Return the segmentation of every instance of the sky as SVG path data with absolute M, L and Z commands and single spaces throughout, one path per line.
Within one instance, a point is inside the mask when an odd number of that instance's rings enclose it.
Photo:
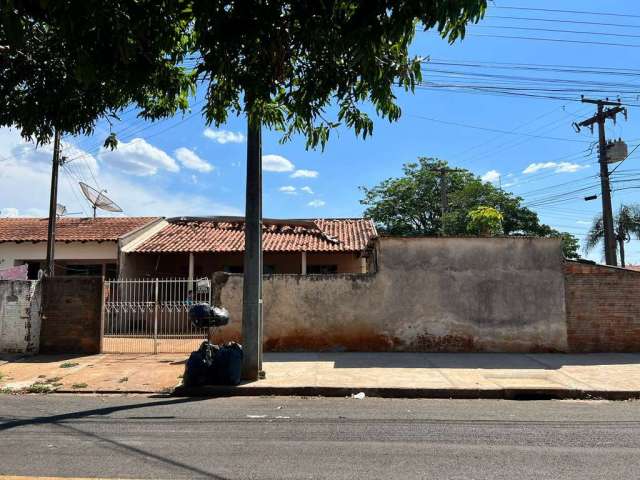
M 401 175 L 402 165 L 421 156 L 440 158 L 459 168 L 465 168 L 519 196 L 552 227 L 575 234 L 582 242 L 594 216 L 601 210 L 600 199 L 586 202 L 583 197 L 599 193 L 596 135 L 585 128 L 578 134 L 571 125 L 594 114 L 594 106 L 579 102 L 581 93 L 594 98 L 621 96 L 629 105 L 629 116 L 607 124 L 607 137 L 625 139 L 631 151 L 640 141 L 640 3 L 631 0 L 603 2 L 588 0 L 497 0 L 490 3 L 485 20 L 469 27 L 467 37 L 451 46 L 434 32 L 418 32 L 410 50 L 424 59 L 423 84 L 413 93 L 396 91 L 403 115 L 395 124 L 376 117 L 373 135 L 364 141 L 343 127 L 334 131 L 325 150 L 306 150 L 303 137 L 281 145 L 279 132 L 263 131 L 264 216 L 279 218 L 359 217 L 363 212 L 361 186 L 370 187 L 387 178 Z M 130 110 L 113 128 L 121 143 L 113 153 L 100 147 L 109 132 L 107 123 L 99 122 L 93 137 L 63 137 L 63 155 L 70 159 L 60 173 L 59 200 L 71 214 L 86 216 L 92 213 L 78 186 L 79 180 L 107 193 L 129 215 L 243 215 L 245 190 L 246 121 L 241 117 L 233 117 L 223 126 L 206 125 L 199 112 L 202 98 L 199 91 L 191 113 L 154 123 L 143 122 Z M 16 129 L 0 129 L 0 216 L 47 216 L 52 146 L 37 147 L 22 140 Z M 640 202 L 640 150 L 629 155 L 612 176 L 614 210 L 624 203 Z M 631 241 L 626 255 L 631 263 L 640 263 L 640 241 Z M 596 250 L 588 258 L 602 260 L 601 250 Z

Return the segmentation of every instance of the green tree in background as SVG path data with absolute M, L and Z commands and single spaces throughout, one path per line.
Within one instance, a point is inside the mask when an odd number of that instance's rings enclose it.
M 478 206 L 469 211 L 468 216 L 469 220 L 467 226 L 467 231 L 474 234 L 479 234 L 484 236 L 497 235 L 502 232 L 502 226 L 503 216 L 499 211 L 492 207 L 482 206 Z
M 618 247 L 621 267 L 625 267 L 625 243 L 630 241 L 633 238 L 640 239 L 640 206 L 636 204 L 630 205 L 622 205 L 614 219 L 614 231 Z M 594 219 L 592 226 L 588 232 L 585 247 L 585 253 L 592 251 L 604 238 L 604 226 L 601 214 L 600 215 Z
M 417 162 L 404 164 L 402 177 L 386 179 L 374 187 L 361 187 L 364 197 L 360 203 L 366 206 L 364 215 L 374 220 L 381 231 L 388 234 L 404 236 L 437 235 L 442 233 L 442 218 L 441 171 L 445 170 L 444 180 L 448 194 L 448 208 L 445 218 L 445 235 L 468 235 L 469 212 L 477 207 L 484 206 L 495 208 L 502 216 L 502 234 L 507 235 L 524 235 L 561 238 L 565 257 L 570 258 L 578 258 L 578 242 L 571 234 L 557 231 L 542 223 L 535 212 L 523 206 L 521 198 L 497 188 L 493 185 L 482 181 L 468 170 L 458 169 L 449 169 L 448 162 L 432 158 L 420 158 Z

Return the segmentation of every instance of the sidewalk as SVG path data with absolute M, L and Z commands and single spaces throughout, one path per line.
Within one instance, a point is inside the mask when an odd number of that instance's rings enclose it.
M 303 395 L 344 396 L 361 392 L 370 396 L 444 398 L 594 398 L 623 399 L 640 397 L 640 354 L 491 354 L 351 353 L 272 353 L 265 356 L 266 379 L 236 387 L 209 387 L 188 391 L 178 387 L 174 393 L 178 395 Z M 1 391 L 124 393 L 170 393 L 180 382 L 186 354 L 148 355 L 103 355 L 89 356 L 44 356 L 15 358 L 4 364 L 0 361 L 0 387 Z

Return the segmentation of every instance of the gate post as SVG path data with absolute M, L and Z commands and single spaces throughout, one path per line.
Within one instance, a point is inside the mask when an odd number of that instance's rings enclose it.
M 106 295 L 106 294 L 110 294 L 110 288 L 106 288 L 107 281 L 103 275 L 102 280 L 101 292 L 100 309 L 100 325 L 99 348 L 99 352 L 102 353 L 104 352 L 104 345 L 105 323 Z
M 154 334 L 153 338 L 154 344 L 154 354 L 157 354 L 157 341 L 158 319 L 158 286 L 159 288 L 158 281 L 158 277 L 155 280 L 155 289 L 154 312 Z

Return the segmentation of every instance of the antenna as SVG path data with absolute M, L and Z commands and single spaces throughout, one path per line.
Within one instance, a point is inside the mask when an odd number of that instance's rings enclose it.
M 106 189 L 100 192 L 83 182 L 78 182 L 84 195 L 92 206 L 93 210 L 93 218 L 96 218 L 96 209 L 99 209 L 112 212 L 122 212 L 123 210 L 112 200 L 105 195 Z
M 67 213 L 67 209 L 66 206 L 62 205 L 63 204 L 56 203 L 56 215 L 57 217 L 61 217 L 65 215 Z

